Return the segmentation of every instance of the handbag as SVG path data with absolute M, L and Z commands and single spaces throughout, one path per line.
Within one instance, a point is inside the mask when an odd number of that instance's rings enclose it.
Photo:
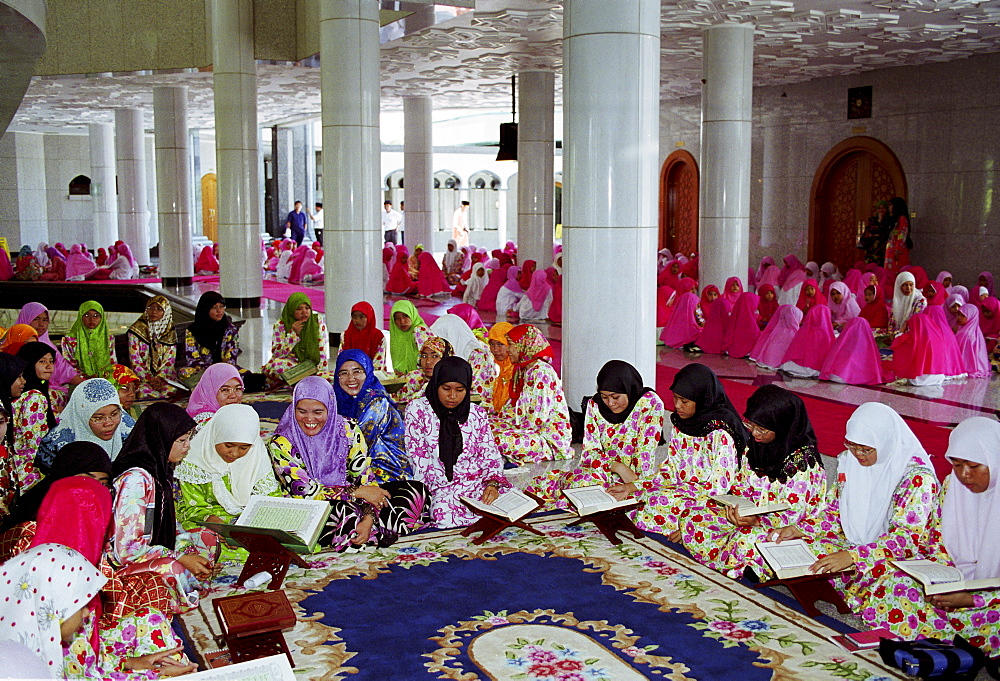
M 899 669 L 905 674 L 923 679 L 945 679 L 949 681 L 973 681 L 986 663 L 987 659 L 984 653 L 957 634 L 952 641 L 944 641 L 934 638 L 923 639 L 918 641 L 897 641 L 882 639 L 880 643 L 879 654 L 885 664 Z

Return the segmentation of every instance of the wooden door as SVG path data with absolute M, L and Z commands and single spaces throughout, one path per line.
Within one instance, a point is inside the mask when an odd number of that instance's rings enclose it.
M 215 173 L 207 173 L 201 179 L 203 235 L 214 243 L 218 241 L 217 187 L 217 177 Z
M 697 166 L 694 157 L 688 152 L 678 149 L 665 160 L 661 173 L 660 197 L 659 248 L 668 248 L 674 253 L 692 254 L 698 251 L 698 214 L 699 182 Z

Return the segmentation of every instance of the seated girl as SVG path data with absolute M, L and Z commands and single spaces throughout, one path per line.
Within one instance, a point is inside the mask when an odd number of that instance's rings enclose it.
M 26 363 L 23 375 L 25 381 L 20 398 L 13 403 L 14 448 L 11 464 L 22 491 L 26 490 L 38 481 L 39 475 L 34 469 L 33 461 L 42 439 L 58 422 L 48 390 L 48 383 L 55 367 L 55 349 L 45 343 L 35 342 L 23 345 L 16 355 Z
M 918 313 L 908 318 L 900 335 L 895 338 L 892 343 L 893 356 L 891 364 L 897 379 L 907 379 L 914 386 L 940 385 L 947 380 L 964 377 L 966 373 L 955 336 L 944 323 L 935 319 L 926 313 Z
M 749 355 L 749 359 L 762 368 L 770 370 L 776 370 L 781 366 L 783 359 L 800 327 L 803 314 L 795 305 L 781 305 L 761 334 Z
M 329 377 L 329 335 L 323 315 L 313 312 L 310 300 L 305 293 L 297 292 L 291 295 L 284 306 L 281 317 L 274 325 L 271 349 L 271 356 L 263 368 L 263 372 L 273 386 L 281 384 L 283 372 L 309 361 L 315 365 L 317 375 Z
M 730 320 L 730 311 L 731 305 L 725 298 L 719 297 L 704 307 L 705 317 L 704 325 L 694 343 L 693 348 L 709 354 L 723 354 L 723 343 Z
M 256 411 L 248 405 L 234 403 L 220 407 L 213 418 L 192 438 L 188 455 L 175 468 L 174 476 L 179 482 L 181 497 L 176 513 L 183 528 L 191 532 L 199 531 L 202 522 L 228 524 L 237 519 L 248 503 L 251 495 L 282 496 L 265 445 L 260 436 L 260 420 Z M 221 553 L 222 559 L 244 561 L 248 555 L 245 550 L 233 548 L 224 544 Z
M 178 393 L 178 389 L 167 381 L 177 382 L 177 373 L 175 367 L 177 338 L 173 323 L 171 305 L 165 297 L 157 295 L 148 301 L 144 313 L 129 329 L 127 333 L 131 366 L 141 380 L 139 388 L 141 399 L 156 399 L 172 397 Z
M 141 411 L 135 404 L 139 386 L 139 378 L 131 368 L 118 364 L 113 364 L 103 377 L 111 383 L 118 392 L 121 409 L 128 415 L 134 419 L 138 418 Z
M 506 273 L 507 282 L 497 291 L 496 304 L 497 320 L 505 320 L 512 316 L 516 316 L 519 305 L 525 294 L 525 290 L 522 286 L 521 281 L 522 272 L 520 267 L 514 266 L 508 269 Z
M 815 305 L 807 311 L 801 326 L 795 334 L 782 360 L 780 370 L 797 377 L 814 378 L 819 375 L 824 360 L 834 340 L 830 308 L 824 305 Z
M 443 358 L 453 356 L 454 352 L 451 344 L 446 340 L 435 335 L 425 341 L 421 348 L 418 361 L 418 369 L 404 374 L 406 382 L 393 397 L 400 410 L 405 409 L 406 405 L 423 394 L 430 379 L 433 375 L 435 365 Z
M 548 280 L 548 273 L 544 270 L 537 270 L 532 275 L 531 282 L 517 308 L 517 312 L 521 321 L 544 321 L 548 318 L 548 314 L 553 298 L 553 289 Z
M 116 363 L 114 340 L 108 328 L 103 307 L 95 301 L 87 301 L 80 306 L 77 319 L 61 341 L 61 347 L 63 355 L 77 373 L 87 379 L 102 376 L 111 365 Z
M 468 525 L 479 517 L 460 501 L 461 496 L 476 498 L 489 505 L 511 485 L 503 474 L 503 461 L 490 428 L 486 409 L 471 403 L 472 368 L 464 359 L 452 356 L 437 362 L 424 394 L 411 402 L 406 411 L 406 434 L 407 450 L 414 469 L 414 478 L 425 485 L 430 496 L 430 511 L 433 524 L 439 528 Z
M 181 613 L 196 607 L 212 573 L 219 554 L 218 535 L 206 529 L 186 532 L 177 521 L 175 512 L 173 467 L 181 462 L 188 452 L 195 421 L 179 406 L 158 401 L 146 409 L 136 423 L 134 433 L 113 463 L 115 477 L 114 526 L 111 555 L 112 563 L 124 576 L 151 570 L 161 576 L 169 591 L 169 613 Z
M 110 382 L 102 378 L 87 379 L 74 390 L 66 407 L 62 412 L 59 424 L 42 438 L 35 460 L 36 467 L 46 474 L 56 454 L 67 444 L 77 441 L 92 442 L 102 447 L 113 461 L 118 457 L 136 422 L 122 410 L 117 390 Z
M 696 319 L 696 310 L 699 304 L 698 296 L 689 290 L 685 292 L 678 289 L 673 311 L 663 328 L 659 339 L 669 347 L 680 348 L 690 345 L 698 338 L 701 328 Z
M 889 322 L 889 318 L 888 311 L 878 292 L 878 287 L 874 284 L 870 284 L 864 288 L 864 304 L 859 313 L 859 317 L 865 318 L 876 336 L 882 336 L 887 333 Z
M 860 308 L 854 296 L 844 282 L 834 281 L 830 287 L 828 306 L 831 310 L 831 317 L 834 328 L 838 333 L 848 321 L 860 315 Z
M 758 321 L 759 295 L 747 292 L 741 294 L 734 307 L 727 326 L 722 348 L 723 352 L 734 358 L 743 358 L 749 355 L 760 336 L 761 332 Z
M 699 327 L 704 327 L 705 325 L 708 313 L 708 308 L 714 301 L 718 299 L 720 294 L 717 286 L 713 285 L 709 285 L 702 291 L 700 299 L 695 312 L 695 320 Z
M 682 541 L 696 560 L 733 578 L 740 578 L 747 567 L 752 568 L 758 575 L 767 573 L 766 563 L 756 550 L 756 542 L 767 541 L 767 536 L 776 529 L 796 524 L 809 515 L 814 507 L 823 500 L 826 488 L 826 476 L 817 445 L 817 440 L 803 402 L 797 395 L 775 385 L 759 387 L 748 400 L 744 415 L 746 426 L 752 436 L 745 456 L 739 456 L 739 467 L 729 493 L 743 498 L 757 505 L 787 503 L 789 510 L 760 515 L 742 516 L 737 509 L 710 504 L 692 510 L 683 526 Z
M 481 340 L 466 321 L 456 314 L 450 312 L 439 317 L 430 327 L 431 332 L 449 342 L 454 350 L 454 354 L 468 361 L 473 369 L 473 381 L 472 390 L 474 395 L 478 395 L 484 400 L 491 400 L 492 393 L 491 388 L 497 373 L 497 365 L 487 344 Z
M 873 385 L 889 382 L 891 373 L 883 370 L 883 364 L 872 329 L 864 317 L 856 317 L 846 322 L 840 334 L 830 347 L 823 362 L 819 376 L 820 380 L 856 385 Z
M 641 376 L 633 366 L 621 360 L 611 360 L 602 367 L 597 376 L 597 393 L 587 401 L 582 452 L 579 467 L 569 470 L 556 470 L 536 477 L 527 489 L 562 509 L 570 506 L 561 493 L 563 489 L 593 485 L 599 485 L 612 490 L 620 499 L 636 491 L 658 474 L 654 456 L 663 432 L 663 403 L 654 390 L 643 386 Z
M 508 322 L 499 322 L 490 328 L 488 335 L 488 343 L 492 357 L 498 368 L 498 373 L 489 390 L 490 398 L 483 401 L 483 405 L 493 413 L 498 413 L 508 403 L 510 396 L 510 387 L 513 376 L 514 366 L 510 358 L 508 341 L 506 333 L 515 327 Z
M 916 287 L 914 275 L 910 272 L 902 272 L 896 277 L 893 295 L 891 313 L 889 323 L 889 334 L 896 335 L 903 333 L 905 324 L 910 317 L 923 311 L 927 305 L 927 300 Z
M 423 251 L 417 254 L 419 262 L 418 272 L 416 276 L 417 294 L 423 298 L 445 293 L 450 294 L 452 290 L 451 286 L 435 260 L 432 253 Z
M 962 363 L 962 367 L 970 378 L 987 378 L 991 374 L 989 358 L 985 339 L 979 324 L 979 307 L 972 304 L 967 304 L 962 306 L 956 316 L 958 320 L 959 328 L 955 335 Z
M 49 338 L 49 330 L 51 316 L 47 308 L 40 303 L 32 302 L 22 306 L 15 324 L 30 324 L 37 332 L 39 341 L 47 344 L 55 349 L 56 356 L 54 370 L 48 384 L 51 395 L 60 409 L 66 403 L 68 386 L 77 384 L 83 380 L 59 350 L 56 343 Z
M 197 385 L 191 394 L 186 411 L 195 420 L 198 430 L 212 418 L 219 409 L 225 405 L 241 403 L 244 395 L 244 383 L 237 368 L 230 364 L 221 363 L 210 366 L 202 375 Z
M 412 302 L 407 300 L 399 300 L 392 306 L 390 314 L 390 336 L 389 341 L 392 369 L 397 376 L 417 369 L 419 350 L 432 334 Z M 388 361 L 379 365 L 379 355 L 374 360 L 376 366 L 388 365 Z
M 747 448 L 747 431 L 714 372 L 704 365 L 693 363 L 682 367 L 675 376 L 670 388 L 673 394 L 674 412 L 670 415 L 674 431 L 667 444 L 668 451 L 659 471 L 647 485 L 644 481 L 640 498 L 646 501 L 645 508 L 636 513 L 634 520 L 640 528 L 668 535 L 672 541 L 680 541 L 682 529 L 690 509 L 703 507 L 708 495 L 728 493 L 736 479 L 739 457 L 743 456 Z
M 239 344 L 238 330 L 226 312 L 226 301 L 218 292 L 208 291 L 200 296 L 196 309 L 194 319 L 185 331 L 183 366 L 178 368 L 178 375 L 184 379 L 190 379 L 198 373 L 217 363 L 225 363 L 236 366 L 241 350 Z
M 874 590 L 878 579 L 889 567 L 889 561 L 933 555 L 939 551 L 937 525 L 940 515 L 937 499 L 939 489 L 937 479 L 922 445 L 899 415 L 887 405 L 871 402 L 859 406 L 847 422 L 845 450 L 838 458 L 838 485 L 828 492 L 825 501 L 797 524 L 784 527 L 771 534 L 778 541 L 803 537 L 820 557 L 809 569 L 813 574 L 830 574 L 832 583 L 855 613 L 859 614 L 879 603 Z
M 343 334 L 343 342 L 340 350 L 359 349 L 371 358 L 379 370 L 385 370 L 385 338 L 383 332 L 377 325 L 378 319 L 371 304 L 365 301 L 360 301 L 351 308 L 351 322 Z
M 366 450 L 366 441 L 358 427 L 338 413 L 337 391 L 326 381 L 317 377 L 306 377 L 295 386 L 291 405 L 287 408 L 268 445 L 274 471 L 285 494 L 291 497 L 331 501 L 332 511 L 320 539 L 320 544 L 339 550 L 361 546 L 370 542 L 384 547 L 393 544 L 399 536 L 418 528 L 422 523 L 427 492 L 421 483 L 410 480 L 379 481 Z M 363 355 L 359 350 L 346 351 Z
M 553 351 L 548 341 L 535 326 L 519 325 L 507 332 L 508 348 L 514 367 L 510 388 L 510 398 L 505 407 L 493 416 L 492 425 L 501 454 L 510 462 L 518 464 L 571 458 L 573 454 L 570 444 L 571 430 L 568 410 L 560 379 L 551 365 Z
M 358 425 L 366 441 L 372 475 L 377 483 L 405 480 L 411 476 L 412 469 L 405 450 L 403 416 L 376 377 L 370 358 L 359 350 L 346 350 L 337 356 L 335 389 L 337 413 Z
M 817 281 L 813 278 L 809 278 L 804 282 L 797 301 L 796 306 L 806 314 L 813 307 L 819 305 L 825 306 L 827 303 L 825 296 L 819 289 Z

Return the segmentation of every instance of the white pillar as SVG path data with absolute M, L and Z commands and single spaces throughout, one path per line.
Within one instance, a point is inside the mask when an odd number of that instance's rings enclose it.
M 149 213 L 147 222 L 148 226 L 148 242 L 151 249 L 157 246 L 159 242 L 159 225 L 156 168 L 157 166 L 155 144 L 155 135 L 145 135 L 144 140 L 146 159 L 146 178 L 147 192 L 146 196 L 147 208 Z
M 596 373 L 610 359 L 622 359 L 634 365 L 648 385 L 655 385 L 655 321 L 658 169 L 660 0 L 633 0 L 609 13 L 606 0 L 567 0 L 564 13 L 564 204 L 564 262 L 563 381 L 569 405 L 579 405 L 584 394 L 594 394 Z M 620 266 L 608 268 L 609 261 Z
M 40 241 L 50 241 L 46 187 L 46 166 L 44 136 L 37 133 L 8 131 L 0 136 L 0 236 L 7 239 L 9 250 L 16 254 L 22 245 L 29 245 L 34 249 Z M 51 242 L 63 240 L 57 235 L 52 235 Z
M 255 307 L 261 302 L 263 274 L 261 264 L 260 239 L 261 234 L 258 153 L 259 132 L 257 122 L 257 78 L 253 50 L 253 0 L 216 0 L 212 5 L 216 163 L 218 187 L 218 229 L 220 249 L 220 291 L 230 305 L 240 307 Z
M 749 24 L 730 24 L 710 27 L 703 34 L 703 73 L 700 180 L 699 271 L 699 286 L 714 284 L 721 288 L 728 277 L 737 276 L 746 284 L 749 256 L 749 230 L 752 114 L 753 26 Z
M 404 97 L 404 194 L 406 203 L 405 210 L 406 219 L 405 227 L 410 243 L 415 244 L 423 243 L 431 250 L 435 249 L 432 228 L 433 150 L 432 123 L 432 102 L 430 97 Z
M 379 107 L 379 3 L 375 0 L 319 0 L 324 183 L 325 307 L 330 330 L 335 332 L 344 329 L 349 321 L 350 308 L 359 301 L 367 301 L 378 311 L 383 310 L 381 244 L 382 234 L 381 225 Z M 382 317 L 379 313 L 377 323 L 382 326 Z
M 91 123 L 89 127 L 90 159 L 91 165 L 91 198 L 93 222 L 93 248 L 106 247 L 118 240 L 118 227 L 114 128 L 112 124 L 101 123 Z
M 149 265 L 149 244 L 145 155 L 143 123 L 143 110 L 136 108 L 115 109 L 115 141 L 118 187 L 118 217 L 120 238 L 128 245 L 139 265 Z
M 187 92 L 185 86 L 158 86 L 153 88 L 155 154 L 160 232 L 160 279 L 167 286 L 185 286 L 191 284 L 193 273 L 190 182 L 189 135 L 187 120 Z
M 554 219 L 554 183 L 553 174 L 554 152 L 554 100 L 555 76 L 553 72 L 529 71 L 520 73 L 518 79 L 518 97 L 519 101 L 517 210 L 518 216 L 518 251 L 519 263 L 529 259 L 536 261 L 539 271 L 552 263 Z

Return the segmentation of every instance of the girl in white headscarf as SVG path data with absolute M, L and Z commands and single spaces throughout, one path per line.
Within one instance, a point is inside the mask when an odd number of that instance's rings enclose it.
M 891 334 L 898 335 L 902 333 L 905 322 L 913 315 L 923 311 L 927 305 L 927 301 L 923 294 L 916 286 L 916 280 L 913 274 L 909 272 L 901 272 L 896 278 L 890 315 L 889 330 Z
M 472 269 L 472 273 L 469 278 L 466 289 L 463 295 L 463 302 L 474 307 L 476 306 L 488 281 L 488 272 L 483 263 L 476 263 Z
M 877 578 L 889 568 L 888 561 L 932 555 L 939 550 L 937 526 L 941 514 L 937 501 L 939 485 L 924 448 L 902 418 L 887 405 L 869 401 L 859 406 L 848 421 L 845 439 L 845 450 L 838 458 L 838 483 L 835 494 L 810 518 L 806 518 L 796 527 L 784 527 L 776 533 L 778 539 L 805 538 L 822 557 L 809 568 L 815 573 L 838 573 L 831 581 L 854 612 L 860 615 L 880 600 L 874 594 Z

